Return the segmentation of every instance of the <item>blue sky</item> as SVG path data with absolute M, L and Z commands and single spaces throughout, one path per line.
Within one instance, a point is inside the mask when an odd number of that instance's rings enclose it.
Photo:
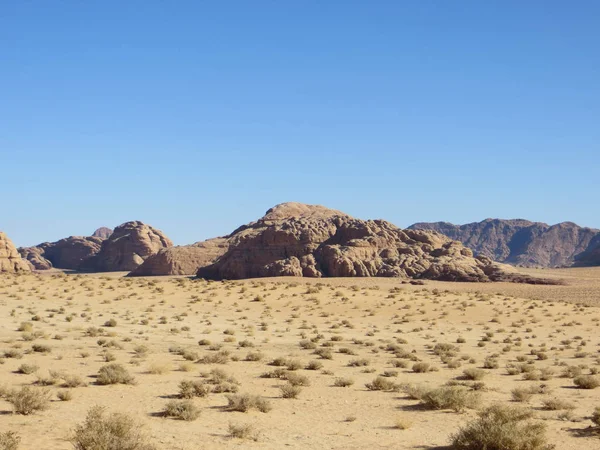
M 165 231 L 178 245 L 224 234 L 262 215 L 271 206 L 286 201 L 322 204 L 362 218 L 384 218 L 403 227 L 417 221 L 471 222 L 490 217 L 531 219 L 553 223 L 567 220 L 600 228 L 600 27 L 600 3 L 593 1 L 278 1 L 37 1 L 3 2 L 0 8 L 0 186 L 3 208 L 0 226 L 19 245 L 31 245 L 71 235 L 86 235 L 101 225 L 113 227 L 128 220 L 142 220 Z

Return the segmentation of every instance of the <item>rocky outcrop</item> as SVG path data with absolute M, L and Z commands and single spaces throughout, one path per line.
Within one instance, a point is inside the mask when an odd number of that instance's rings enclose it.
M 53 268 L 52 264 L 49 260 L 44 257 L 44 249 L 38 246 L 34 247 L 24 247 L 17 249 L 23 259 L 27 261 L 33 270 L 48 270 Z
M 26 261 L 22 258 L 12 242 L 5 233 L 0 231 L 0 272 L 5 273 L 11 273 L 30 272 L 30 267 Z
M 119 271 L 133 271 L 149 257 L 155 254 L 164 248 L 172 247 L 173 243 L 159 230 L 138 221 L 131 221 L 116 227 L 108 239 L 104 240 L 98 253 L 84 262 L 81 267 L 82 270 L 98 272 Z
M 531 267 L 567 267 L 576 263 L 582 265 L 587 261 L 594 261 L 592 252 L 600 243 L 595 243 L 600 235 L 600 230 L 582 227 L 570 222 L 564 222 L 551 226 L 544 223 L 516 220 L 487 219 L 481 222 L 462 225 L 454 225 L 446 222 L 426 223 L 419 223 L 412 225 L 409 229 L 422 230 L 434 230 L 462 243 L 473 250 L 476 255 L 482 255 L 497 261 L 520 266 Z
M 112 229 L 105 227 L 101 227 L 94 231 L 94 232 L 91 237 L 97 237 L 102 239 L 106 239 L 109 238 L 113 231 Z
M 71 236 L 55 242 L 38 244 L 38 246 L 32 247 L 19 248 L 19 253 L 37 270 L 45 270 L 53 268 L 57 268 L 75 270 L 80 270 L 83 264 L 88 260 L 97 254 L 100 250 L 103 239 L 96 237 Z
M 165 248 L 160 250 L 155 254 L 148 257 L 138 268 L 131 272 L 128 276 L 180 275 L 195 275 L 199 268 L 212 264 L 218 258 L 224 254 L 228 248 L 227 238 L 214 238 L 206 241 L 187 246 L 181 246 Z
M 441 234 L 431 231 L 403 230 L 384 220 L 359 220 L 341 212 L 323 207 L 292 203 L 284 203 L 269 210 L 262 219 L 239 228 L 226 238 L 229 249 L 212 264 L 200 268 L 196 274 L 200 277 L 214 279 L 235 279 L 276 276 L 333 277 L 395 277 L 459 281 L 495 281 L 517 279 L 514 271 L 484 256 L 475 258 L 471 250 Z M 524 278 L 518 281 L 528 281 Z

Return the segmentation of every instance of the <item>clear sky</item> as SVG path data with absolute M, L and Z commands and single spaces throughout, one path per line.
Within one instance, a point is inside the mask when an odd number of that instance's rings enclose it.
M 112 227 L 129 220 L 141 220 L 163 230 L 178 245 L 232 232 L 237 226 L 260 217 L 271 206 L 286 201 L 322 204 L 362 218 L 384 218 L 402 227 L 417 221 L 473 222 L 489 217 L 525 218 L 553 223 L 567 220 L 600 228 L 600 5 L 598 1 L 423 0 L 139 1 L 22 0 L 0 2 L 0 190 L 2 194 L 0 226 L 18 245 L 31 245 L 72 235 L 87 235 L 100 226 Z

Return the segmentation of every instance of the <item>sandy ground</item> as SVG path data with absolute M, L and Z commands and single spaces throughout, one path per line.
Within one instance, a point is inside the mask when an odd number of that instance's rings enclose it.
M 599 337 L 600 269 L 530 270 L 534 274 L 567 280 L 566 286 L 529 286 L 500 283 L 479 284 L 428 282 L 423 286 L 406 285 L 395 279 L 345 279 L 311 280 L 287 278 L 220 282 L 174 278 L 122 278 L 122 274 L 98 275 L 48 275 L 0 276 L 0 354 L 5 354 L 0 367 L 0 385 L 10 390 L 27 385 L 52 391 L 50 408 L 28 416 L 13 414 L 11 402 L 0 400 L 0 431 L 15 430 L 22 438 L 20 449 L 71 449 L 70 436 L 92 405 L 104 405 L 110 411 L 130 414 L 158 449 L 289 448 L 360 449 L 431 449 L 447 447 L 454 432 L 478 416 L 472 408 L 460 413 L 447 409 L 430 409 L 406 394 L 408 386 L 440 387 L 448 382 L 461 382 L 464 369 L 482 367 L 481 408 L 498 402 L 534 409 L 535 419 L 547 425 L 547 436 L 557 449 L 600 449 L 600 438 L 589 417 L 600 404 L 600 389 L 576 389 L 572 377 L 562 376 L 567 369 L 587 374 L 600 369 L 598 354 Z M 166 403 L 177 397 L 181 380 L 201 381 L 212 369 L 221 369 L 237 380 L 239 392 L 260 395 L 273 406 L 267 414 L 254 410 L 245 413 L 228 411 L 226 393 L 212 393 L 192 400 L 201 413 L 194 422 L 160 417 Z M 280 387 L 288 383 L 282 378 L 265 378 L 260 375 L 286 368 L 269 365 L 275 358 L 285 358 L 299 369 L 292 371 L 309 379 L 296 399 L 282 398 Z M 135 385 L 97 385 L 97 371 L 113 358 L 135 377 Z M 230 438 L 228 425 L 251 424 L 258 435 L 256 440 Z M 365 385 L 383 374 L 399 388 L 389 392 L 368 390 Z M 513 402 L 511 391 L 516 388 L 538 390 L 527 402 Z M 561 399 L 571 404 L 571 409 L 547 410 L 542 407 L 548 399 Z M 446 359 L 432 351 L 437 343 L 457 346 Z M 225 364 L 208 364 L 197 360 L 225 351 Z M 531 380 L 524 379 L 528 372 L 509 375 L 507 367 L 533 366 Z M 64 376 L 80 376 L 84 386 L 64 388 Z M 416 362 L 427 362 L 435 370 L 418 374 L 411 369 Z M 57 391 L 71 391 L 71 401 L 57 400 Z M 18 373 L 23 364 L 39 367 L 31 374 Z M 349 387 L 335 387 L 336 378 L 354 381 Z M 482 368 L 489 356 L 495 361 L 494 368 Z M 317 371 L 304 368 L 310 361 L 317 361 Z M 332 351 L 324 358 L 314 353 L 318 349 Z M 538 377 L 548 367 L 544 381 Z M 409 427 L 400 430 L 398 421 Z

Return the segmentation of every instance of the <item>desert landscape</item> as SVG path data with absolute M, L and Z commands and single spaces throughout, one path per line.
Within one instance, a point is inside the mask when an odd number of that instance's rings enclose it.
M 5 235 L 0 284 L 1 397 L 4 408 L 3 448 L 86 449 L 310 448 L 495 449 L 561 449 L 600 448 L 598 328 L 600 324 L 600 267 L 518 268 L 496 263 L 433 230 L 402 230 L 384 221 L 362 221 L 321 206 L 286 203 L 270 209 L 264 217 L 226 236 L 184 247 L 175 247 L 162 232 L 139 222 L 131 222 L 88 238 L 77 237 L 18 251 Z M 141 276 L 144 266 L 162 276 Z M 171 274 L 183 268 L 187 275 Z M 75 268 L 56 268 L 79 263 Z
M 7 1 L 0 9 L 0 450 L 313 450 L 600 450 L 600 165 L 599 2 L 481 1 L 105 1 Z

